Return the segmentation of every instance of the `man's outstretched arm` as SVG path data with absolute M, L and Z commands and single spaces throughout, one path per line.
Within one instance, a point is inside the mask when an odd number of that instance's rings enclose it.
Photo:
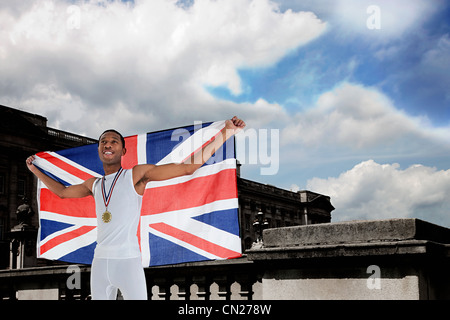
M 183 163 L 174 163 L 162 165 L 139 165 L 133 168 L 133 173 L 136 189 L 138 193 L 143 194 L 146 184 L 151 181 L 158 181 L 170 179 L 181 176 L 192 174 L 206 162 L 225 142 L 227 140 L 245 127 L 245 122 L 237 117 L 233 117 L 233 119 L 226 121 L 225 126 L 217 137 L 188 159 Z
M 87 180 L 81 184 L 69 186 L 67 187 L 57 181 L 46 175 L 42 172 L 32 163 L 35 159 L 34 155 L 27 158 L 26 163 L 29 170 L 39 179 L 46 185 L 48 189 L 61 198 L 81 198 L 87 196 L 92 195 L 92 185 L 96 178 L 92 178 Z

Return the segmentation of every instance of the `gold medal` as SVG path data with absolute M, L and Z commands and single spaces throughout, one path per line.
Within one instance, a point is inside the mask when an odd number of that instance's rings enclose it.
M 111 213 L 107 210 L 102 214 L 102 219 L 104 223 L 109 223 L 111 221 L 112 217 Z
M 108 205 L 111 199 L 112 193 L 116 183 L 119 177 L 123 170 L 121 166 L 118 172 L 117 172 L 111 185 L 109 191 L 106 195 L 105 184 L 105 175 L 102 179 L 102 188 L 101 188 L 103 200 L 105 205 L 105 211 L 102 215 L 102 219 L 104 223 L 108 223 L 110 222 L 112 218 L 112 214 L 108 211 Z

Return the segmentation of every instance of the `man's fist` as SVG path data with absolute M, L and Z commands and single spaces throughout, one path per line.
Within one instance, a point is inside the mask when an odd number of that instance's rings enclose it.
M 235 116 L 230 120 L 226 120 L 226 129 L 229 130 L 234 130 L 233 134 L 235 134 L 242 130 L 246 125 L 244 121 L 240 119 L 236 116 Z

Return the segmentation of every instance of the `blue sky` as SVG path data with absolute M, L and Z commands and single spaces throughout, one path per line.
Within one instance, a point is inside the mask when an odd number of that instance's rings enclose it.
M 108 1 L 20 0 L 0 4 L 0 103 L 48 117 L 49 126 L 97 138 L 105 127 L 114 127 L 126 135 L 227 118 L 236 114 L 247 120 L 248 128 L 257 132 L 279 130 L 279 140 L 268 146 L 279 149 L 278 169 L 275 174 L 260 174 L 264 163 L 246 164 L 242 167 L 242 177 L 292 190 L 306 189 L 330 195 L 334 206 L 333 221 L 416 217 L 450 227 L 450 160 L 450 92 L 450 4 L 443 0 L 396 0 L 296 0 L 274 1 L 265 0 L 129 1 Z M 378 29 L 367 28 L 374 21 L 380 22 Z
M 209 87 L 208 90 L 217 97 L 237 102 L 254 102 L 261 98 L 274 103 L 280 103 L 288 110 L 301 108 L 303 104 L 311 104 L 318 95 L 342 81 L 362 83 L 367 86 L 375 86 L 388 95 L 398 107 L 405 110 L 413 116 L 427 116 L 434 124 L 446 126 L 450 123 L 450 115 L 448 86 L 450 79 L 446 65 L 436 69 L 421 68 L 420 63 L 425 53 L 436 47 L 443 36 L 450 40 L 450 6 L 438 1 L 442 5 L 420 26 L 409 26 L 410 30 L 405 30 L 404 34 L 384 44 L 383 27 L 378 30 L 366 30 L 360 38 L 345 39 L 339 36 L 339 29 L 330 27 L 324 35 L 305 46 L 293 50 L 277 63 L 266 68 L 238 69 L 243 83 L 244 91 L 241 95 L 234 95 L 225 87 Z M 395 53 L 383 59 L 378 58 L 383 50 L 387 51 L 394 47 Z M 291 1 L 298 9 L 304 9 L 301 1 Z M 383 1 L 378 1 L 381 10 L 383 9 Z M 326 21 L 328 17 L 325 13 L 321 18 Z M 381 11 L 380 16 L 381 22 L 385 13 Z M 283 8 L 283 1 L 279 1 L 281 8 Z M 414 7 L 414 0 L 409 4 Z M 368 34 L 371 38 L 363 39 Z M 307 9 L 314 9 L 313 5 Z M 378 46 L 376 42 L 383 42 Z

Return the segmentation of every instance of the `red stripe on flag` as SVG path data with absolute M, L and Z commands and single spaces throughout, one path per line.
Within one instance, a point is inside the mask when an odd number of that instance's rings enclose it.
M 83 226 L 81 227 L 76 229 L 70 232 L 62 234 L 48 241 L 44 244 L 40 246 L 40 253 L 41 255 L 60 244 L 80 236 L 89 232 L 95 228 L 97 227 L 93 226 Z
M 130 169 L 134 167 L 134 166 L 138 164 L 137 146 L 138 136 L 136 135 L 128 137 L 125 138 L 125 143 L 126 153 L 122 158 L 122 167 L 125 169 Z
M 95 202 L 93 197 L 89 196 L 83 198 L 65 199 L 60 198 L 49 190 L 45 188 L 41 188 L 40 193 L 40 211 L 52 212 L 69 216 L 75 217 L 96 218 L 95 207 Z
M 215 174 L 203 177 L 196 178 L 183 183 L 160 187 L 146 189 L 143 200 L 142 211 L 142 215 L 148 215 L 196 207 L 219 200 L 237 198 L 236 173 L 236 169 L 227 169 Z
M 41 153 L 37 153 L 37 156 L 41 158 L 46 160 L 56 166 L 70 174 L 75 176 L 85 181 L 86 180 L 93 177 L 92 175 L 81 170 L 69 164 L 58 158 L 53 156 L 50 154 L 46 152 L 39 152 Z
M 171 236 L 196 247 L 207 252 L 217 256 L 221 258 L 232 258 L 239 257 L 242 255 L 235 251 L 230 250 L 206 240 L 195 235 L 176 228 L 164 223 L 157 223 L 155 224 L 150 224 L 149 226 L 154 229 L 160 232 Z

